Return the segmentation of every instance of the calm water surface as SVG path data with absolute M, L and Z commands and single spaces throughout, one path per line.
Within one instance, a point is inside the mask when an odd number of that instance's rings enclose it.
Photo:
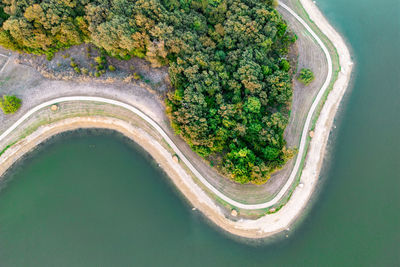
M 352 48 L 356 67 L 353 88 L 346 97 L 330 142 L 330 160 L 321 176 L 324 181 L 316 202 L 299 227 L 285 239 L 268 244 L 251 245 L 233 240 L 206 223 L 200 215 L 191 209 L 169 183 L 159 168 L 136 146 L 119 135 L 110 133 L 76 132 L 61 136 L 48 143 L 11 171 L 1 183 L 0 200 L 0 266 L 7 266 L 385 266 L 400 266 L 400 260 L 400 81 L 400 2 L 396 0 L 319 0 L 318 4 L 329 19 L 346 37 Z

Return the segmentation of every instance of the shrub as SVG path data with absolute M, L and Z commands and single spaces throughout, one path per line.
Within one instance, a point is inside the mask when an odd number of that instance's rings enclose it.
M 105 58 L 98 56 L 99 57 L 95 57 L 94 60 L 97 64 L 101 65 L 105 62 Z
M 290 64 L 287 60 L 283 59 L 282 61 L 281 59 L 280 66 L 280 67 L 283 71 L 288 72 L 290 68 Z
M 50 53 L 46 54 L 46 57 L 48 61 L 51 61 L 53 59 L 54 55 L 54 53 Z
M 4 97 L 3 95 L 3 100 L 0 100 L 0 108 L 3 110 L 4 114 L 10 114 L 14 113 L 20 108 L 22 100 L 20 99 L 15 96 L 9 96 L 5 95 Z
M 77 65 L 72 57 L 70 64 L 71 67 L 73 68 L 77 67 Z
M 112 72 L 116 70 L 116 68 L 114 66 L 110 65 L 108 67 L 111 72 L 112 70 Z
M 97 56 L 99 57 L 95 57 L 94 60 L 96 63 L 101 64 L 102 60 L 101 62 L 101 57 Z
M 302 68 L 298 77 L 298 80 L 304 84 L 307 85 L 311 83 L 314 79 L 315 78 L 313 72 L 309 69 L 303 68 L 303 70 Z

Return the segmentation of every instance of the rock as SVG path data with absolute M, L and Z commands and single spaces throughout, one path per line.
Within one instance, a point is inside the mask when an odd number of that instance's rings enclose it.
M 231 214 L 234 218 L 235 217 L 238 215 L 238 212 L 234 209 L 232 209 Z
M 309 134 L 309 135 L 312 139 L 314 136 L 314 131 L 310 131 Z
M 273 208 L 269 209 L 269 211 L 270 213 L 274 213 L 276 210 L 276 208 Z
M 58 106 L 56 105 L 52 105 L 51 107 L 51 111 L 55 111 L 54 112 L 58 110 Z
M 179 163 L 179 159 L 177 155 L 173 155 L 172 157 L 175 162 L 178 163 Z

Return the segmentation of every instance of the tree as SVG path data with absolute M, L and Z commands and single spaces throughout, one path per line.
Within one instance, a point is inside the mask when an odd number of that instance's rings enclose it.
M 10 114 L 14 113 L 20 108 L 21 104 L 22 101 L 18 98 L 16 96 L 12 96 L 4 95 L 3 98 L 3 100 L 0 100 L 0 108 L 3 110 L 4 114 Z
M 261 104 L 259 99 L 255 97 L 249 97 L 246 103 L 245 108 L 246 111 L 254 113 L 259 113 L 261 108 Z
M 280 63 L 280 67 L 283 71 L 288 72 L 290 68 L 290 65 L 288 61 L 284 59 L 282 59 Z
M 298 80 L 304 84 L 307 85 L 311 83 L 314 79 L 315 78 L 313 72 L 309 69 L 303 68 L 303 70 L 302 68 L 298 77 Z

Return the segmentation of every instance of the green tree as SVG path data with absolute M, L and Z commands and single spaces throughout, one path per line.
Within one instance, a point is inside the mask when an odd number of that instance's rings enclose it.
M 304 84 L 307 85 L 311 83 L 315 78 L 313 73 L 310 69 L 304 68 L 302 68 L 298 76 L 298 80 Z
M 287 60 L 283 59 L 282 59 L 280 63 L 280 67 L 283 71 L 288 72 L 290 68 L 290 64 Z
M 21 104 L 22 101 L 18 98 L 16 96 L 12 96 L 4 95 L 3 98 L 3 100 L 0 100 L 0 108 L 3 110 L 4 114 L 10 114 L 14 113 L 20 108 Z
M 261 109 L 261 104 L 259 99 L 255 97 L 249 97 L 246 103 L 245 108 L 246 111 L 254 113 L 259 113 Z

